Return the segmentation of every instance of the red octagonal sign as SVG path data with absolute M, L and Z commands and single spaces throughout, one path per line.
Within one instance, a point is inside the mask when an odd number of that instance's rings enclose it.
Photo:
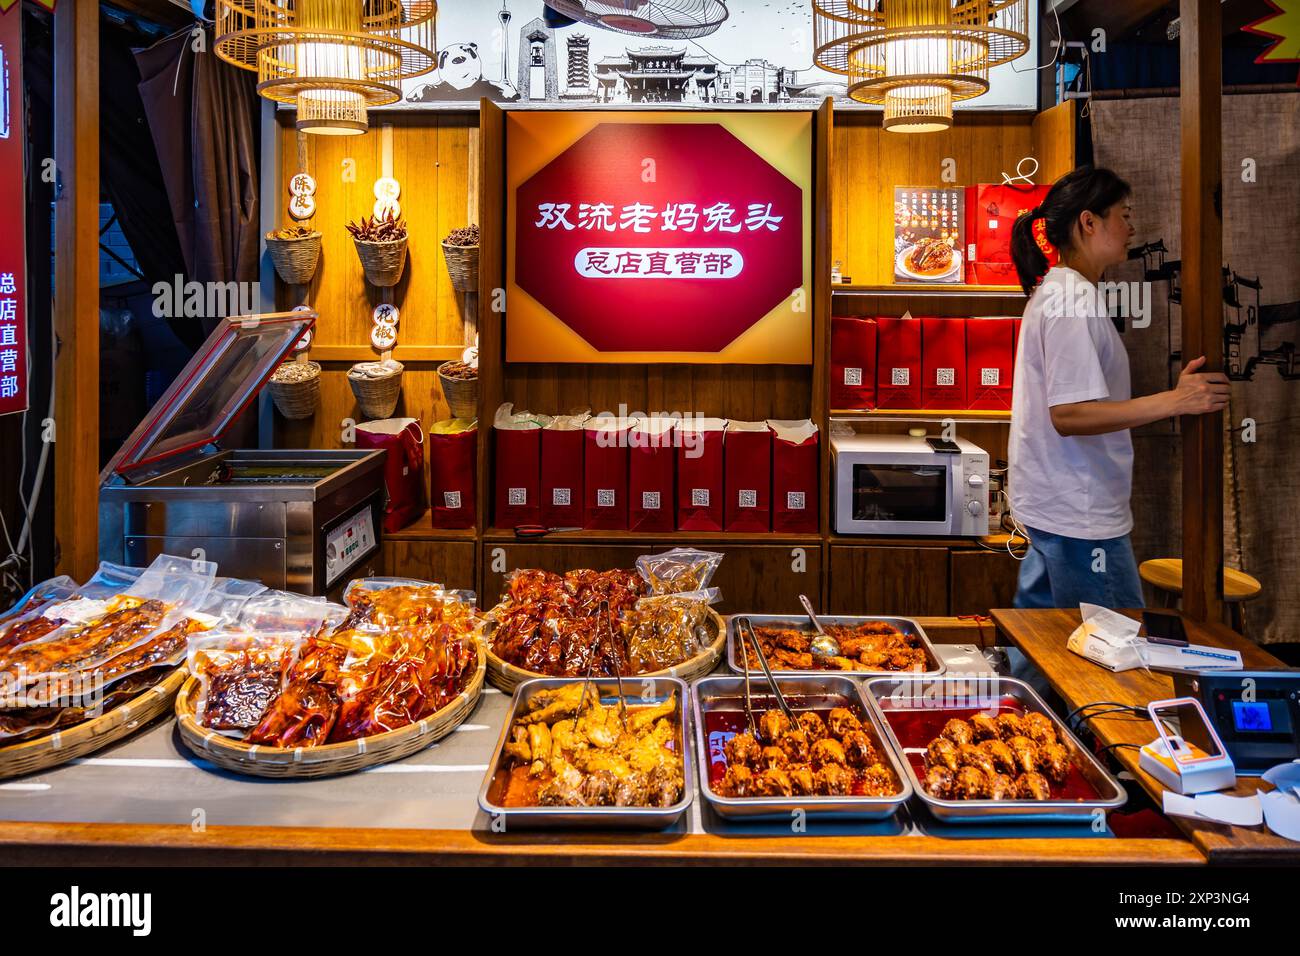
M 802 190 L 720 124 L 610 123 L 598 125 L 518 188 L 516 207 L 516 283 L 599 351 L 709 352 L 722 350 L 802 285 Z

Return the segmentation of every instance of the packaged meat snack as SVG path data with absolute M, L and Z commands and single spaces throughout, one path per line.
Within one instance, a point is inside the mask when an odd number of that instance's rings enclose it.
M 429 447 L 431 524 L 434 528 L 459 529 L 476 527 L 477 426 L 475 421 L 464 419 L 449 419 L 430 426 L 426 441 Z
M 830 408 L 840 410 L 862 410 L 876 408 L 876 378 L 877 324 L 875 319 L 867 318 L 834 316 L 832 320 Z
M 922 352 L 921 335 L 922 325 L 906 312 L 902 318 L 878 317 L 877 370 L 877 407 L 883 409 L 919 409 L 921 400 L 921 368 Z
M 968 407 L 972 409 L 1007 410 L 1011 409 L 1012 393 L 1014 324 L 1011 320 L 1004 318 L 971 318 L 966 324 L 968 375 Z
M 1019 286 L 1019 280 L 1010 253 L 1012 228 L 1019 215 L 1030 211 L 1042 203 L 1050 189 L 1050 185 L 1035 185 L 1018 182 L 979 184 L 966 187 L 966 282 L 973 284 Z M 1057 265 L 1057 257 L 1054 252 L 1049 258 L 1049 266 Z
M 820 457 L 818 428 L 811 420 L 793 421 L 768 420 L 773 436 L 772 465 L 772 531 L 788 533 L 816 533 L 819 528 L 819 489 Z
M 73 579 L 65 575 L 61 575 L 42 582 L 34 586 L 27 592 L 4 614 L 0 614 L 0 651 L 10 645 L 8 635 L 13 626 L 22 620 L 37 616 L 48 606 L 55 602 L 69 598 L 76 593 L 77 587 Z
M 723 530 L 724 452 L 725 419 L 696 417 L 683 420 L 676 429 L 676 495 L 677 529 L 684 531 L 719 531 Z
M 383 522 L 384 532 L 391 533 L 400 530 L 418 519 L 425 512 L 424 467 L 424 432 L 416 418 L 391 418 L 361 423 L 356 426 L 356 444 L 358 448 L 385 450 L 384 479 L 386 496 Z
M 628 436 L 637 419 L 625 417 L 602 415 L 589 419 L 584 425 L 584 529 L 626 530 L 628 526 L 629 451 Z
M 497 410 L 494 420 L 495 454 L 495 502 L 494 521 L 499 527 L 510 528 L 540 522 L 540 432 L 549 421 L 549 417 L 528 412 L 514 413 L 512 403 L 505 403 Z
M 547 527 L 582 527 L 584 519 L 584 427 L 591 416 L 587 410 L 576 414 L 557 416 L 551 419 L 541 433 L 541 480 L 540 493 L 541 523 Z
M 921 409 L 959 410 L 967 408 L 966 383 L 966 347 L 965 320 L 958 318 L 935 318 L 927 317 L 919 320 L 922 326 L 922 366 Z
M 685 548 L 675 548 L 668 551 L 639 557 L 636 562 L 637 571 L 646 583 L 652 594 L 660 595 L 702 590 L 706 588 L 724 557 L 721 553 Z
M 629 530 L 652 531 L 673 531 L 675 526 L 674 503 L 674 482 L 676 457 L 675 434 L 676 418 L 653 416 L 636 420 L 628 435 L 629 453 L 628 524 Z
M 725 486 L 724 525 L 726 531 L 767 532 L 771 530 L 771 494 L 772 432 L 765 421 L 749 422 L 730 420 L 727 425 L 724 444 L 725 466 L 724 482 Z

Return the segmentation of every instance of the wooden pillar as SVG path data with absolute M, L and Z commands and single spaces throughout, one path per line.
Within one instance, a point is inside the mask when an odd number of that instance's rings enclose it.
M 58 344 L 55 396 L 55 529 L 61 554 L 57 568 L 82 582 L 93 573 L 98 559 L 97 512 L 99 441 L 99 14 L 97 3 L 69 0 L 58 5 L 55 14 L 55 160 L 61 184 L 55 214 L 54 321 Z
M 1184 362 L 1204 354 L 1206 372 L 1223 369 L 1223 346 L 1221 165 L 1222 33 L 1220 0 L 1180 0 L 1181 162 L 1182 353 Z M 1220 621 L 1222 612 L 1224 422 L 1221 414 L 1183 417 L 1182 504 L 1183 611 L 1199 621 Z
M 491 497 L 492 493 L 493 455 L 491 428 L 492 418 L 504 395 L 504 315 L 499 309 L 505 284 L 505 135 L 505 112 L 490 100 L 482 99 L 480 105 L 478 199 L 480 232 L 478 314 L 479 344 L 479 413 L 477 475 L 477 521 L 481 533 L 492 517 Z M 482 565 L 486 568 L 487 556 L 482 556 Z

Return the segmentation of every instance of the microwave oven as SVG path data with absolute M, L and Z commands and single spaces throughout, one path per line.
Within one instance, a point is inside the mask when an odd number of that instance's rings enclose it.
M 834 482 L 834 525 L 836 533 L 875 535 L 985 536 L 989 532 L 989 453 L 968 441 L 956 439 L 959 453 L 936 453 L 924 438 L 889 435 L 845 435 L 832 437 L 831 445 Z

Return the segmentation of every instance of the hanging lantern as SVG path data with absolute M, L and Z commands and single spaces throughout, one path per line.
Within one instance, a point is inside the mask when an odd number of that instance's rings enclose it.
M 297 129 L 313 133 L 341 135 L 364 133 L 368 126 L 367 109 L 399 101 L 401 80 L 433 71 L 435 61 L 437 0 L 216 0 L 216 52 L 223 60 L 258 73 L 258 93 L 273 101 L 297 106 Z
M 884 107 L 883 128 L 895 131 L 920 132 L 941 130 L 952 126 L 953 102 L 974 98 L 988 91 L 988 69 L 1021 56 L 1028 48 L 1028 0 L 813 0 L 815 57 L 818 67 L 848 76 L 850 98 Z

